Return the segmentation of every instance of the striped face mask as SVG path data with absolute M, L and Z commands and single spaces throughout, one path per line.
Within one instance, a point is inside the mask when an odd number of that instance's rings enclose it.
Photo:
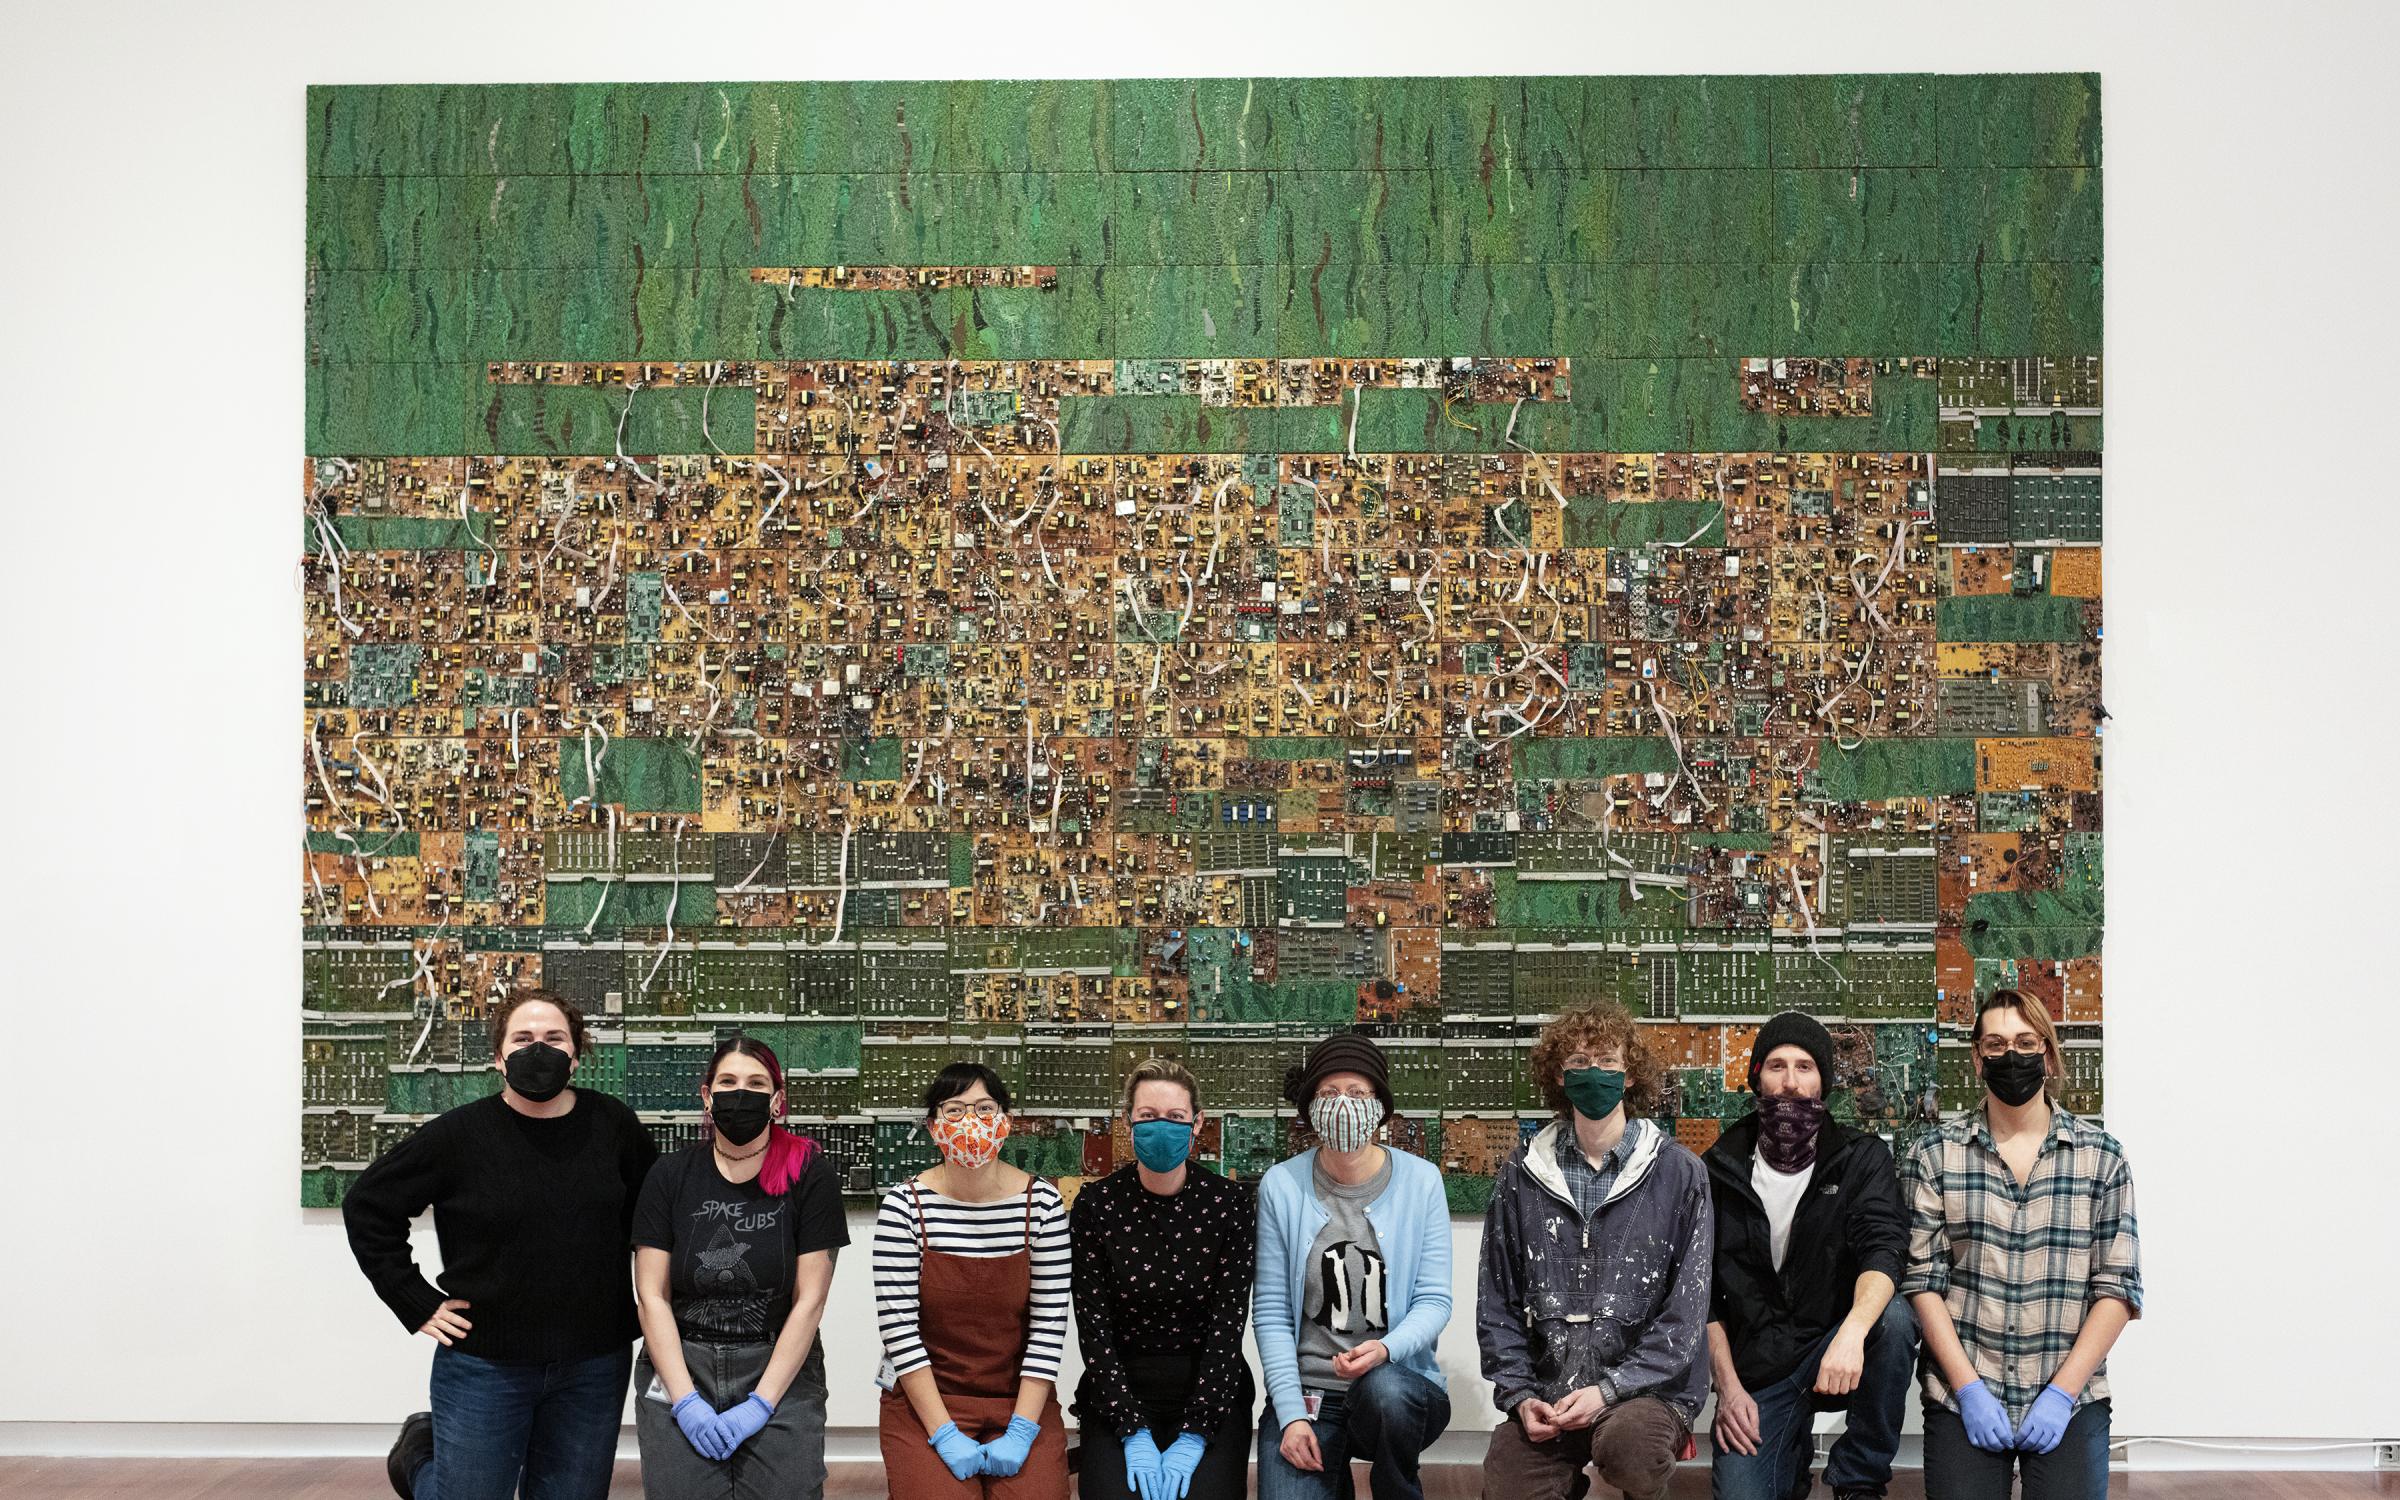
M 1333 1095 L 1316 1098 L 1310 1108 L 1311 1125 L 1326 1147 L 1337 1153 L 1355 1152 L 1369 1142 L 1385 1115 L 1384 1105 L 1378 1098 Z

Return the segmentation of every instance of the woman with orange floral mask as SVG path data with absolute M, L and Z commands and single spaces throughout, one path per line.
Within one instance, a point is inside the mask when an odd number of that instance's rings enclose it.
M 874 1282 L 884 1357 L 878 1434 L 892 1496 L 993 1500 L 1064 1500 L 1068 1486 L 1063 1420 L 1054 1392 L 1072 1292 L 1068 1218 L 1055 1186 L 999 1159 L 1009 1132 L 1009 1090 L 997 1073 L 979 1063 L 959 1062 L 946 1067 L 927 1090 L 925 1125 L 943 1160 L 885 1194 L 875 1227 Z

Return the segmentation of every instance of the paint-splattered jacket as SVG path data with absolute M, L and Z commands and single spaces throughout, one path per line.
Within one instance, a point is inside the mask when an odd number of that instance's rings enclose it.
M 1705 1341 L 1713 1248 L 1713 1222 L 1706 1173 L 1698 1158 L 1644 1119 L 1627 1124 L 1640 1139 L 1602 1204 L 1588 1220 L 1577 1212 L 1556 1153 L 1566 1121 L 1554 1122 L 1510 1156 L 1498 1179 L 1483 1233 L 1476 1320 L 1483 1375 L 1494 1384 L 1494 1403 L 1504 1412 L 1531 1396 L 1555 1403 L 1573 1389 L 1596 1385 L 1608 1402 L 1657 1395 L 1693 1423 L 1708 1395 Z

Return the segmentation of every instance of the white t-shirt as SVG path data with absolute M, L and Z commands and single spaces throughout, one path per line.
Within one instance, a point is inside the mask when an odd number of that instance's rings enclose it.
M 1754 1157 L 1751 1181 L 1762 1202 L 1770 1225 L 1772 1267 L 1779 1273 L 1784 1262 L 1797 1205 L 1813 1174 L 1814 1164 L 1789 1175 L 1773 1168 L 1762 1153 Z

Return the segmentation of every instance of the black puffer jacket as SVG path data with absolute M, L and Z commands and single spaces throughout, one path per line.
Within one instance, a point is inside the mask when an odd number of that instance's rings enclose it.
M 1706 1153 L 1715 1223 L 1711 1320 L 1724 1325 L 1740 1380 L 1750 1389 L 1790 1376 L 1814 1344 L 1849 1314 L 1856 1277 L 1871 1269 L 1899 1281 L 1908 1240 L 1891 1152 L 1881 1139 L 1828 1120 L 1822 1125 L 1811 1182 L 1798 1202 L 1782 1272 L 1773 1267 L 1769 1221 L 1751 1179 L 1759 1124 L 1755 1113 L 1731 1125 Z

